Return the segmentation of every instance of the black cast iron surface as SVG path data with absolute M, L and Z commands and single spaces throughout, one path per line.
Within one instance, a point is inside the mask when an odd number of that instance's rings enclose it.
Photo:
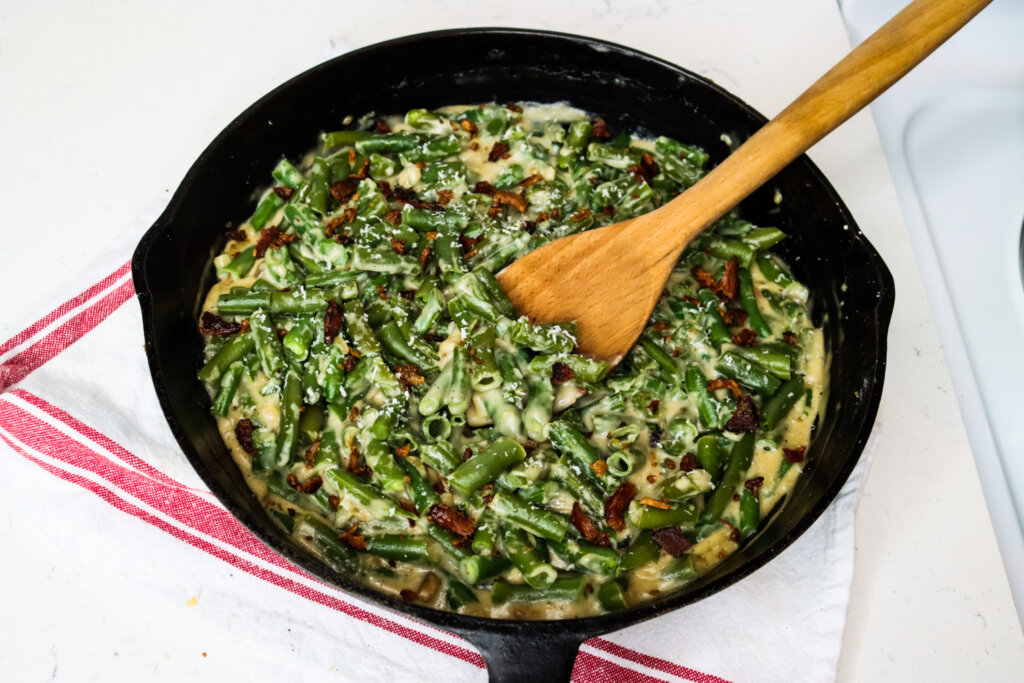
M 225 246 L 225 225 L 238 223 L 254 209 L 254 192 L 268 184 L 270 170 L 281 157 L 300 158 L 314 146 L 319 132 L 338 128 L 346 115 L 403 113 L 411 108 L 496 101 L 564 101 L 603 117 L 611 130 L 666 135 L 704 147 L 717 162 L 731 151 L 722 134 L 738 145 L 764 123 L 764 117 L 711 82 L 674 65 L 627 48 L 583 37 L 516 29 L 467 29 L 420 34 L 370 46 L 328 61 L 288 81 L 245 110 L 199 155 L 163 214 L 142 239 L 133 257 L 133 276 L 142 309 L 147 352 L 155 388 L 172 431 L 196 471 L 232 514 L 278 553 L 339 588 L 377 604 L 463 635 L 483 652 L 492 681 L 568 680 L 579 644 L 585 640 L 693 603 L 742 579 L 774 557 L 803 533 L 833 500 L 854 467 L 870 433 L 881 393 L 886 357 L 886 336 L 894 299 L 893 278 L 823 174 L 803 156 L 741 204 L 743 215 L 759 225 L 776 225 L 791 236 L 776 249 L 810 290 L 815 322 L 824 326 L 831 360 L 829 398 L 797 486 L 767 527 L 707 576 L 651 603 L 612 614 L 562 621 L 519 621 L 488 619 L 438 611 L 381 594 L 330 568 L 291 543 L 271 520 L 244 481 L 223 444 L 210 413 L 210 399 L 195 373 L 202 362 L 202 342 L 196 327 L 202 299 L 215 278 L 212 259 Z M 784 201 L 772 201 L 777 189 Z

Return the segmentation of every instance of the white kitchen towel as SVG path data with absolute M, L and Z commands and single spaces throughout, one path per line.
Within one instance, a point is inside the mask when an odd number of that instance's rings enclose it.
M 129 260 L 136 243 L 158 213 L 135 222 L 51 311 L 0 346 L 0 483 L 15 506 L 30 510 L 39 528 L 79 563 L 147 607 L 201 635 L 210 648 L 233 653 L 271 680 L 381 680 L 462 682 L 486 680 L 481 655 L 463 639 L 341 593 L 275 554 L 225 510 L 194 472 L 171 435 L 153 389 L 144 350 L 140 310 L 135 299 Z M 869 451 L 834 503 L 800 539 L 753 575 L 701 602 L 583 644 L 572 675 L 575 681 L 780 681 L 826 681 L 835 678 L 853 567 L 853 516 L 859 481 L 870 455 Z

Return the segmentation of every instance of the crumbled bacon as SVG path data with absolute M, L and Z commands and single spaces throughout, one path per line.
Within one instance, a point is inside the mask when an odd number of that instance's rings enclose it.
M 537 229 L 537 224 L 535 221 L 525 220 L 521 228 L 526 232 L 531 235 L 535 233 Z
M 324 319 L 324 338 L 325 344 L 331 344 L 337 337 L 340 332 L 343 320 L 343 308 L 334 300 L 329 300 Z
M 735 300 L 738 295 L 738 259 L 734 255 L 726 264 L 718 293 L 728 301 Z
M 468 237 L 464 235 L 460 235 L 459 239 L 463 249 L 469 251 L 475 249 L 478 244 L 484 239 L 483 237 L 473 238 Z
M 602 209 L 602 213 L 609 218 L 614 218 L 615 214 L 615 207 L 612 205 L 605 205 Z
M 725 425 L 725 430 L 735 433 L 741 433 L 755 431 L 760 427 L 760 418 L 758 410 L 753 400 L 750 396 L 745 396 L 740 399 L 738 407 L 729 420 Z
M 401 186 L 402 185 L 396 185 L 393 190 L 392 197 L 395 201 L 412 206 L 414 208 L 435 211 L 443 211 L 444 207 L 440 203 L 423 201 L 419 198 L 415 191 Z
M 626 481 L 619 485 L 613 494 L 606 502 L 604 508 L 604 516 L 606 521 L 611 528 L 617 531 L 625 530 L 624 514 L 630 503 L 637 493 L 637 489 L 635 485 L 630 482 Z
M 335 200 L 340 204 L 344 204 L 355 194 L 357 187 L 357 183 L 351 179 L 344 179 L 331 184 L 330 189 L 330 193 Z
M 552 382 L 555 384 L 561 384 L 569 381 L 574 378 L 574 372 L 567 364 L 560 362 L 555 362 L 552 366 Z
M 307 450 L 304 457 L 307 467 L 312 468 L 315 463 L 315 458 L 321 446 L 321 441 L 316 439 Z
M 238 229 L 236 230 L 230 230 L 226 232 L 227 239 L 234 241 L 243 241 L 247 240 L 248 236 L 244 230 Z
M 253 424 L 251 420 L 247 418 L 243 418 L 236 423 L 235 428 L 235 433 L 238 443 L 244 451 L 250 454 L 255 454 L 256 451 L 253 440 Z
M 412 363 L 407 365 L 402 365 L 394 366 L 393 369 L 404 389 L 408 390 L 410 387 L 420 385 L 424 383 L 425 379 L 420 373 L 419 368 Z
M 407 240 L 401 239 L 397 239 L 391 235 L 390 240 L 392 250 L 401 255 L 405 254 L 405 247 Z
M 401 221 L 401 210 L 396 208 L 392 208 L 387 211 L 384 218 L 386 222 L 393 226 L 399 225 Z
M 391 132 L 390 126 L 383 120 L 377 119 L 375 122 L 376 133 L 381 134 L 387 134 Z
M 382 300 L 387 300 L 387 294 L 386 290 L 384 286 L 379 284 L 375 286 L 375 288 L 378 295 Z
M 359 522 L 355 521 L 349 529 L 338 534 L 338 538 L 344 541 L 352 548 L 356 550 L 365 550 L 367 547 L 367 543 L 364 537 L 356 534 L 359 526 Z
M 589 217 L 592 213 L 590 209 L 586 207 L 580 207 L 576 213 L 572 216 L 572 220 L 576 222 L 582 221 Z
M 732 394 L 735 399 L 739 400 L 742 396 L 742 392 L 738 384 L 734 379 L 718 378 L 708 381 L 707 388 L 708 392 L 720 389 L 728 389 Z
M 599 459 L 594 462 L 590 464 L 590 468 L 599 478 L 603 478 L 607 472 L 608 468 L 606 460 L 602 459 Z
M 731 336 L 732 342 L 737 345 L 747 347 L 757 347 L 757 331 L 750 329 L 744 328 Z
M 302 486 L 302 492 L 308 494 L 316 493 L 322 485 L 323 481 L 320 476 L 313 476 L 306 480 Z
M 744 487 L 752 493 L 756 498 L 764 482 L 764 476 L 757 476 L 744 482 Z
M 411 444 L 408 443 L 403 446 L 399 447 L 395 449 L 395 455 L 401 458 L 407 458 L 411 450 Z
M 695 470 L 698 466 L 698 462 L 694 453 L 690 452 L 685 454 L 680 460 L 679 466 L 681 471 L 688 472 Z
M 456 536 L 463 538 L 472 537 L 475 532 L 475 521 L 458 510 L 436 502 L 429 510 L 428 515 L 429 520 Z
M 543 176 L 539 173 L 534 173 L 518 183 L 518 187 L 528 187 L 539 182 L 543 180 Z
M 421 274 L 425 272 L 431 253 L 432 253 L 430 247 L 423 247 L 420 252 L 418 259 L 420 266 L 420 270 Z
M 578 502 L 574 502 L 572 507 L 571 518 L 572 524 L 580 533 L 584 539 L 596 545 L 604 547 L 610 547 L 609 537 L 607 533 L 601 531 L 585 513 Z
M 368 157 L 363 159 L 363 161 L 359 169 L 354 172 L 349 174 L 349 179 L 363 179 L 367 177 L 368 168 L 369 166 L 370 160 Z
M 473 456 L 473 452 L 470 447 L 466 447 L 462 454 L 462 461 L 466 461 Z
M 792 464 L 795 464 L 804 462 L 806 449 L 806 446 L 801 446 L 797 448 L 793 449 L 782 448 L 786 461 Z
M 791 331 L 787 331 L 782 334 L 782 338 L 785 343 L 792 345 L 797 345 L 798 343 L 797 335 Z
M 332 510 L 337 511 L 340 505 L 340 497 L 332 494 L 328 496 L 328 503 Z
M 606 139 L 611 137 L 611 134 L 608 129 L 606 122 L 600 117 L 596 117 L 594 120 L 591 133 L 592 137 L 600 139 Z
M 742 327 L 745 325 L 749 315 L 744 311 L 740 309 L 727 309 L 722 307 L 718 307 L 717 310 L 726 325 L 733 327 Z
M 451 202 L 454 197 L 454 191 L 445 189 L 437 191 L 438 203 L 443 206 L 447 206 Z
M 478 181 L 474 187 L 475 192 L 481 194 L 493 195 L 497 190 L 492 184 L 486 181 Z
M 472 138 L 478 134 L 478 130 L 474 122 L 467 119 L 460 122 L 462 129 L 470 133 Z
M 355 356 L 350 354 L 351 355 L 347 355 L 343 363 L 343 367 L 346 372 L 352 372 L 357 364 L 359 359 Z
M 495 162 L 502 158 L 509 150 L 509 144 L 502 142 L 496 142 L 492 148 L 488 156 L 488 161 Z
M 290 187 L 284 186 L 277 186 L 273 188 L 273 192 L 279 197 L 287 201 L 294 193 L 294 189 Z
M 263 257 L 268 249 L 273 247 L 281 233 L 277 226 L 272 226 L 267 228 L 262 229 L 254 253 L 257 258 Z
M 517 104 L 513 102 L 506 103 L 506 108 L 516 113 L 522 113 L 523 111 L 522 107 Z
M 501 190 L 495 190 L 494 195 L 494 203 L 498 205 L 511 205 L 521 213 L 525 213 L 529 205 L 527 200 L 524 195 Z
M 382 180 L 376 181 L 378 187 L 384 196 L 390 201 L 393 196 L 393 191 L 391 186 L 389 182 Z
M 666 552 L 675 557 L 680 557 L 690 548 L 692 544 L 679 528 L 665 528 L 657 530 L 652 533 L 652 539 Z
M 298 479 L 296 475 L 292 473 L 287 475 L 286 480 L 287 485 L 291 488 L 297 491 L 301 492 L 302 486 Z
M 424 340 L 435 343 L 439 342 L 444 341 L 445 337 L 436 333 L 432 332 L 428 332 L 423 335 Z
M 241 331 L 243 326 L 238 322 L 229 322 L 211 312 L 207 311 L 202 314 L 199 330 L 202 334 L 219 337 L 225 337 L 234 335 Z
M 647 407 L 649 412 L 653 414 L 657 413 L 660 406 L 660 400 L 655 399 L 650 402 Z

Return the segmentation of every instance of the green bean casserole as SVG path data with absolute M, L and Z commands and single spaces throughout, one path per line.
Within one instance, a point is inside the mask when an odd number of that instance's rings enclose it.
M 551 240 L 639 215 L 667 202 L 702 177 L 709 155 L 668 137 L 637 139 L 564 104 L 486 105 L 411 110 L 403 117 L 366 118 L 324 135 L 316 151 L 295 164 L 281 159 L 251 218 L 230 233 L 199 320 L 207 359 L 201 371 L 224 442 L 268 513 L 296 541 L 335 569 L 389 594 L 441 609 L 506 618 L 566 618 L 619 610 L 651 600 L 703 575 L 748 539 L 796 482 L 826 387 L 827 369 L 822 333 L 809 318 L 806 289 L 768 249 L 786 236 L 774 227 L 756 227 L 733 212 L 718 221 L 684 252 L 638 343 L 616 367 L 578 354 L 574 323 L 537 324 L 518 316 L 493 275 L 519 256 Z

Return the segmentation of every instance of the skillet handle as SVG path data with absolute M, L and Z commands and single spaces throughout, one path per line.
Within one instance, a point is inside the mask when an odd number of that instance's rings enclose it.
M 475 632 L 464 634 L 470 642 L 480 650 L 486 663 L 490 683 L 554 683 L 569 682 L 579 646 L 591 635 L 575 632 L 567 622 L 565 629 L 558 632 L 537 633 L 525 630 L 507 633 Z

